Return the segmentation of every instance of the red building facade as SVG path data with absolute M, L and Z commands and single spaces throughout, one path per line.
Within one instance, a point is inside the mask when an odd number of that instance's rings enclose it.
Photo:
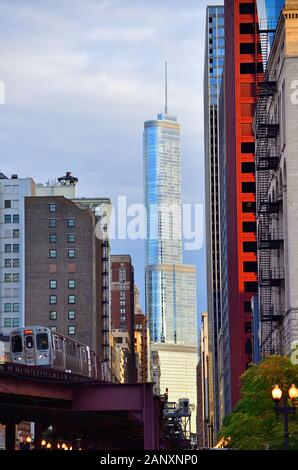
M 257 271 L 256 210 L 255 179 L 255 144 L 252 127 L 256 100 L 256 84 L 262 73 L 262 58 L 258 39 L 256 5 L 255 0 L 225 0 L 225 42 L 226 46 L 225 67 L 225 141 L 226 175 L 227 225 L 227 261 L 229 328 L 230 346 L 230 376 L 231 406 L 234 407 L 240 397 L 240 376 L 252 360 L 251 317 L 251 299 L 257 292 Z

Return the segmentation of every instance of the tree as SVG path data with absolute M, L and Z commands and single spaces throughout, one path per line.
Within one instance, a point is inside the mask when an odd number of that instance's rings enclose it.
M 284 435 L 283 418 L 281 414 L 277 420 L 271 393 L 274 384 L 278 384 L 285 394 L 292 384 L 298 384 L 298 365 L 294 365 L 287 357 L 281 356 L 270 356 L 257 365 L 251 365 L 241 377 L 242 386 L 241 391 L 242 397 L 231 414 L 224 419 L 222 428 L 220 432 L 220 437 L 228 438 L 228 447 L 246 450 L 283 449 Z M 298 409 L 295 417 L 289 417 L 289 449 L 298 449 Z

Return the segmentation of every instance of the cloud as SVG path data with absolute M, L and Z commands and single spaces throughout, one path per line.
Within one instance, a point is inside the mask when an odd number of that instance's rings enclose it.
M 38 181 L 53 179 L 69 169 L 80 178 L 80 195 L 109 196 L 115 199 L 120 192 L 135 202 L 142 197 L 142 141 L 143 121 L 154 117 L 163 108 L 163 61 L 168 60 L 169 76 L 169 111 L 177 114 L 182 126 L 182 150 L 184 195 L 186 200 L 203 201 L 203 81 L 205 9 L 208 2 L 193 0 L 48 0 L 1 0 L 0 5 L 0 78 L 6 85 L 6 104 L 0 108 L 1 171 L 34 177 Z M 138 275 L 142 285 L 142 262 L 138 262 Z M 142 254 L 137 251 L 137 259 L 143 259 Z

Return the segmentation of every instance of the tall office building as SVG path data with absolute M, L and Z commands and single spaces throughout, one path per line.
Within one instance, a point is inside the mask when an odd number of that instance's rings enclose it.
M 180 126 L 175 116 L 167 115 L 167 105 L 164 114 L 159 114 L 155 120 L 146 121 L 144 127 L 144 193 L 147 212 L 146 271 L 146 311 L 149 321 L 150 336 L 152 343 L 152 350 L 158 353 L 159 357 L 160 379 L 160 392 L 164 394 L 165 388 L 169 388 L 169 401 L 176 401 L 180 398 L 189 398 L 193 408 L 193 432 L 196 424 L 196 386 L 197 340 L 196 285 L 196 275 L 195 266 L 182 265 L 181 180 L 180 141 Z M 176 364 L 179 357 L 182 362 L 178 373 Z
M 256 0 L 225 0 L 225 43 L 230 45 L 225 51 L 224 100 L 225 117 L 223 138 L 226 179 L 226 255 L 226 274 L 223 281 L 224 289 L 228 294 L 227 301 L 227 310 L 222 322 L 228 325 L 229 337 L 229 356 L 223 364 L 224 373 L 228 382 L 220 393 L 224 393 L 224 413 L 228 414 L 240 398 L 240 376 L 252 360 L 251 315 L 251 298 L 258 290 L 258 278 L 256 228 L 255 141 L 252 128 L 256 98 L 256 81 L 263 73 L 262 55 L 257 27 Z
M 12 175 L 10 179 L 2 173 L 0 173 L 0 248 L 1 252 L 0 271 L 0 334 L 4 336 L 8 335 L 13 327 L 24 326 L 25 310 L 25 253 L 24 249 L 25 231 L 25 208 L 24 201 L 26 196 L 33 196 L 35 193 L 35 184 L 32 178 L 20 178 L 16 175 Z
M 206 238 L 207 274 L 207 285 L 209 341 L 209 347 L 208 378 L 210 382 L 208 389 L 207 409 L 209 414 L 208 419 L 213 420 L 218 428 L 220 411 L 219 394 L 220 387 L 219 383 L 221 374 L 219 368 L 220 331 L 222 320 L 222 300 L 221 241 L 220 196 L 220 179 L 219 160 L 220 156 L 219 137 L 220 120 L 219 113 L 219 101 L 222 82 L 224 62 L 224 6 L 208 6 L 206 10 L 205 62 L 204 71 L 204 118 L 205 140 L 205 204 Z

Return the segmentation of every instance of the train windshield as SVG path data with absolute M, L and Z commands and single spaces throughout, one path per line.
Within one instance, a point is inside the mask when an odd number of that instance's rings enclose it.
M 30 349 L 34 347 L 33 338 L 34 337 L 30 335 L 25 337 L 26 348 Z
M 15 335 L 17 336 L 12 336 L 11 340 L 11 344 L 12 352 L 14 353 L 18 353 L 22 352 L 22 340 L 21 336 Z
M 47 350 L 49 347 L 48 341 L 48 337 L 47 333 L 39 333 L 36 335 L 37 349 L 38 350 Z

